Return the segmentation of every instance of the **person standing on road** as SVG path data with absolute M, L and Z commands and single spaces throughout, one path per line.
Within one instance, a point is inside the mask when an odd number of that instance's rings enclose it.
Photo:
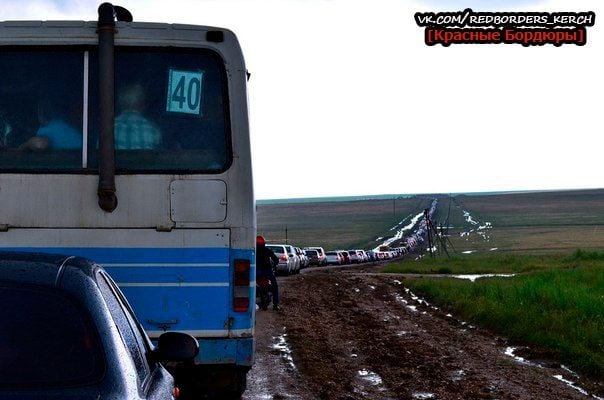
M 275 266 L 279 263 L 279 260 L 272 250 L 266 247 L 266 242 L 263 236 L 259 235 L 256 238 L 256 273 L 257 277 L 268 277 L 271 282 L 271 287 L 273 298 L 273 309 L 279 311 L 280 311 L 278 288 L 274 270 Z

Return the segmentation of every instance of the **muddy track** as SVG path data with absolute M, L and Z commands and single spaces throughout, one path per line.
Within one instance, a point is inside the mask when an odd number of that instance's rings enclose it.
M 374 274 L 373 267 L 347 269 L 316 270 L 293 277 L 279 278 L 284 312 L 259 311 L 257 315 L 257 362 L 249 376 L 249 384 L 244 399 L 542 399 L 580 399 L 604 397 L 604 383 L 577 377 L 553 361 L 523 361 L 510 353 L 511 345 L 504 339 L 468 324 L 416 297 L 395 276 Z M 578 388 L 573 388 L 559 378 L 574 382 Z

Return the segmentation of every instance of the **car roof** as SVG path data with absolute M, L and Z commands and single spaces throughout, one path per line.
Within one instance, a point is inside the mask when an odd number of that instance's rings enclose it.
M 80 257 L 69 256 L 60 254 L 15 252 L 4 252 L 0 251 L 0 280 L 33 284 L 47 286 L 58 286 L 61 277 L 66 269 L 75 269 L 87 276 L 92 277 L 96 266 L 88 260 Z
M 285 248 L 293 247 L 294 246 L 283 244 L 266 244 L 266 246 L 277 246 Z

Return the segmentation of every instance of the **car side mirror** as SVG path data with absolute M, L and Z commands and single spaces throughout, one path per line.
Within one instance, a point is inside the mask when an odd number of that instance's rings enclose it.
M 182 332 L 176 332 L 170 331 L 162 334 L 158 339 L 158 344 L 154 352 L 154 358 L 160 361 L 172 361 L 176 362 L 189 361 L 193 360 L 199 352 L 199 342 L 192 336 Z

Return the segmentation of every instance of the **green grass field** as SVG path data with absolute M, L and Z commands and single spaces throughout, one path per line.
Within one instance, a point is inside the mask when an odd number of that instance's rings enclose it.
M 449 222 L 452 244 L 459 253 L 466 251 L 488 252 L 495 248 L 499 251 L 510 251 L 518 253 L 535 253 L 568 252 L 578 248 L 593 250 L 604 250 L 604 190 L 584 190 L 582 191 L 570 191 L 508 194 L 488 196 L 455 196 L 452 200 Z M 439 205 L 439 219 L 448 214 L 448 200 L 443 198 Z M 483 229 L 481 234 L 475 231 L 463 236 L 461 232 L 468 232 L 487 223 L 491 224 L 491 228 Z M 476 225 L 467 222 L 463 215 L 463 211 L 469 212 Z
M 604 376 L 604 253 L 576 251 L 572 256 L 563 256 L 558 254 L 521 256 L 511 255 L 471 256 L 464 259 L 424 259 L 420 261 L 399 263 L 385 268 L 384 272 L 430 272 L 473 273 L 518 273 L 513 278 L 482 278 L 474 282 L 452 278 L 406 278 L 404 284 L 461 317 L 471 322 L 503 334 L 512 340 L 549 350 L 566 365 L 597 378 Z
M 487 254 L 456 255 L 450 258 L 442 256 L 433 258 L 426 256 L 419 260 L 413 260 L 406 258 L 400 261 L 390 263 L 383 268 L 383 272 L 396 273 L 441 274 L 477 274 L 500 273 L 521 273 L 542 270 L 561 268 L 568 268 L 573 265 L 573 261 L 565 254 L 500 254 L 492 252 Z
M 287 227 L 287 242 L 300 247 L 309 246 L 321 246 L 327 249 L 375 248 L 380 242 L 375 239 L 394 234 L 390 229 L 410 215 L 416 215 L 431 203 L 428 197 L 415 197 L 384 200 L 372 200 L 273 204 L 257 205 L 258 233 L 264 235 L 270 243 L 285 243 Z
M 396 232 L 390 230 L 408 216 L 414 216 L 428 206 L 432 198 L 439 197 L 437 216 L 434 222 L 437 227 L 449 226 L 450 240 L 456 252 L 462 256 L 464 251 L 487 252 L 512 252 L 521 254 L 534 253 L 569 252 L 575 249 L 604 250 L 604 190 L 568 191 L 477 195 L 457 195 L 450 198 L 446 195 L 426 195 L 403 198 L 345 201 L 281 202 L 277 204 L 257 204 L 258 232 L 273 242 L 284 242 L 287 236 L 288 243 L 300 246 L 319 245 L 327 249 L 346 248 L 357 248 L 372 249 L 382 242 L 377 238 L 387 238 Z M 468 213 L 475 225 L 464 216 L 464 211 Z

